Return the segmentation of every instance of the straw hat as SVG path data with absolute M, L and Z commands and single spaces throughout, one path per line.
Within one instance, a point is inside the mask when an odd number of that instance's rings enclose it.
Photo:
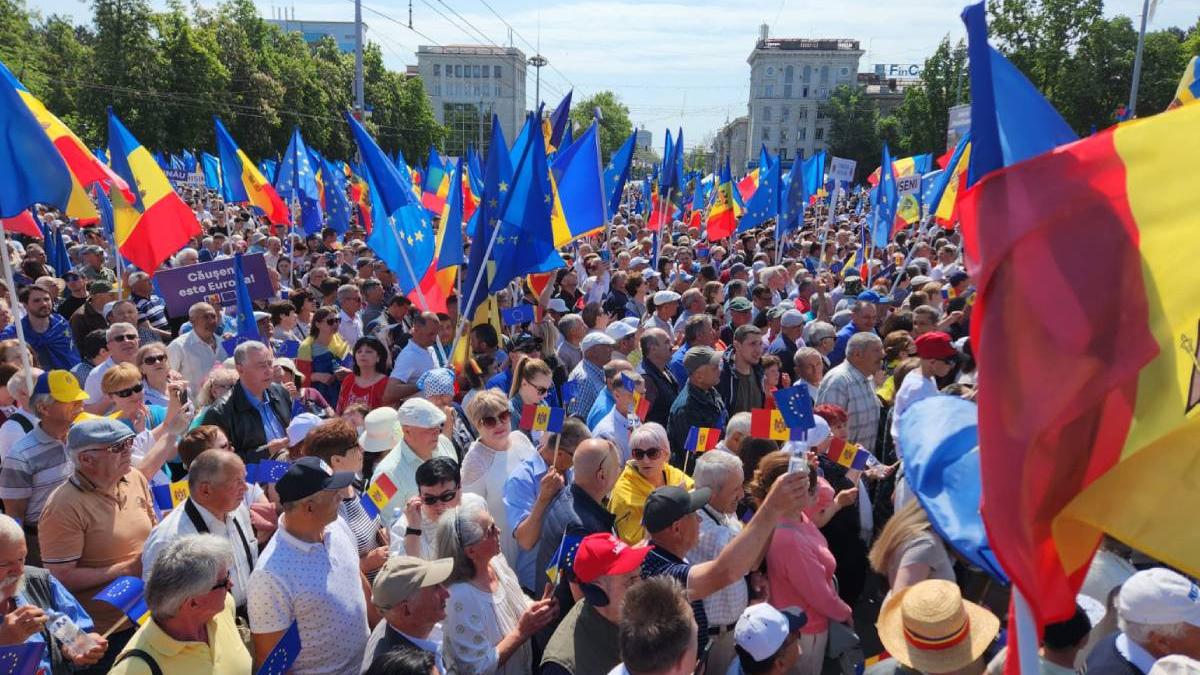
M 998 633 L 999 619 L 987 609 L 962 599 L 960 590 L 956 584 L 943 580 L 926 580 L 894 594 L 883 607 L 876 625 L 880 639 L 886 651 L 904 665 L 925 673 L 946 673 L 963 668 L 980 658 Z

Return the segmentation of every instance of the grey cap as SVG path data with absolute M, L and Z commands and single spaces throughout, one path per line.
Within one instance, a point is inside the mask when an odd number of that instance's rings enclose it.
M 683 360 L 684 366 L 689 375 L 693 373 L 699 368 L 706 365 L 720 365 L 721 361 L 721 354 L 710 347 L 701 346 L 691 348 L 686 352 Z
M 133 436 L 134 432 L 131 428 L 120 422 L 110 418 L 96 418 L 80 422 L 71 426 L 67 436 L 67 450 L 72 451 L 101 447 L 107 447 Z
M 428 429 L 440 427 L 445 423 L 446 417 L 445 413 L 430 401 L 422 398 L 410 398 L 399 408 L 397 420 L 402 426 L 409 426 Z
M 781 320 L 782 327 L 787 328 L 802 326 L 806 323 L 806 318 L 804 313 L 796 309 L 788 309 L 783 313 Z

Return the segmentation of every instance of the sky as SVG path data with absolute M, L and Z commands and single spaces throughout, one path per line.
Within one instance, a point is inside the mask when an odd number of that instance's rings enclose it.
M 362 0 L 368 40 L 380 44 L 387 67 L 398 70 L 416 62 L 416 47 L 427 44 L 510 44 L 531 55 L 539 50 L 551 62 L 541 72 L 542 98 L 550 108 L 571 88 L 576 102 L 606 88 L 615 92 L 629 109 L 633 124 L 651 130 L 654 144 L 661 145 L 665 129 L 684 128 L 686 148 L 705 143 L 727 121 L 747 113 L 750 71 L 746 60 L 754 46 L 761 24 L 768 24 L 771 37 L 858 39 L 864 52 L 858 69 L 867 73 L 875 63 L 921 63 L 945 36 L 955 42 L 965 35 L 959 17 L 964 0 L 908 0 L 902 3 L 881 3 L 876 0 L 761 0 L 757 2 L 580 0 L 412 0 L 413 29 L 408 29 L 409 0 Z M 254 0 L 265 19 L 284 6 L 299 20 L 354 20 L 353 0 Z M 1162 0 L 1148 30 L 1192 25 L 1198 12 L 1184 0 Z M 36 5 L 44 14 L 59 13 L 85 20 L 91 15 L 81 0 L 40 0 Z M 1139 0 L 1107 0 L 1104 14 L 1139 17 L 1142 4 Z M 529 69 L 527 88 L 529 107 L 534 107 L 534 69 Z M 155 7 L 165 7 L 165 0 L 150 0 Z M 215 5 L 214 0 L 199 0 L 202 5 Z

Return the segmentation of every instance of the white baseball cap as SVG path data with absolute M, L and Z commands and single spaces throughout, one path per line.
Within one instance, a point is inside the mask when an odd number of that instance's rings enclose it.
M 552 298 L 547 305 L 547 310 L 551 312 L 568 314 L 569 310 L 562 298 Z
M 1169 624 L 1186 623 L 1200 628 L 1200 586 L 1178 573 L 1165 568 L 1153 568 L 1137 572 L 1125 581 L 1119 592 L 1116 603 L 1118 615 L 1125 620 L 1141 624 Z
M 581 351 L 586 353 L 590 349 L 596 346 L 615 346 L 615 341 L 603 332 L 593 331 L 584 336 L 581 342 Z
M 445 423 L 446 415 L 441 409 L 426 399 L 414 397 L 406 400 L 398 410 L 397 420 L 401 425 L 427 429 L 440 427 Z
M 827 421 L 819 415 L 814 415 L 813 418 L 815 427 L 807 430 L 806 440 L 801 440 L 789 441 L 785 443 L 782 449 L 790 452 L 794 449 L 807 450 L 813 450 L 819 445 L 831 436 L 831 430 Z
M 289 424 L 286 431 L 289 446 L 295 446 L 302 442 L 310 431 L 321 423 L 322 419 L 314 414 L 310 413 L 301 413 L 293 418 Z
M 618 321 L 611 324 L 606 328 L 605 333 L 616 342 L 636 333 L 636 329 L 628 324 L 621 321 Z
M 769 660 L 779 652 L 791 634 L 798 632 L 807 622 L 806 614 L 798 608 L 787 608 L 781 611 L 766 603 L 757 603 L 747 607 L 737 621 L 734 630 L 734 638 L 736 645 L 746 652 L 756 661 L 761 662 Z

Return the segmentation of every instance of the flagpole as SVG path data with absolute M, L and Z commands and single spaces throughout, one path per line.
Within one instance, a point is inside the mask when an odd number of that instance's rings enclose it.
M 430 311 L 429 305 L 421 286 L 420 280 L 415 276 L 415 272 L 413 266 L 405 248 L 402 244 L 403 241 L 395 224 L 393 215 L 388 215 L 386 219 L 396 239 L 398 248 L 409 276 L 414 280 L 415 289 L 424 312 Z M 446 354 L 439 341 L 435 339 L 435 344 L 444 363 L 446 360 Z
M 0 222 L 0 260 L 3 264 L 5 277 L 8 287 L 12 313 L 18 340 L 21 344 L 20 354 L 28 392 L 32 392 L 34 388 L 30 356 L 23 330 L 22 320 L 18 315 L 18 299 L 7 240 L 6 232 L 2 222 Z
M 1136 44 L 1135 59 L 1133 67 L 1132 80 L 1128 109 L 1128 114 L 1130 118 L 1134 117 L 1136 110 L 1137 96 L 1139 88 L 1147 23 L 1150 9 L 1150 0 L 1143 0 L 1143 8 L 1138 39 Z

